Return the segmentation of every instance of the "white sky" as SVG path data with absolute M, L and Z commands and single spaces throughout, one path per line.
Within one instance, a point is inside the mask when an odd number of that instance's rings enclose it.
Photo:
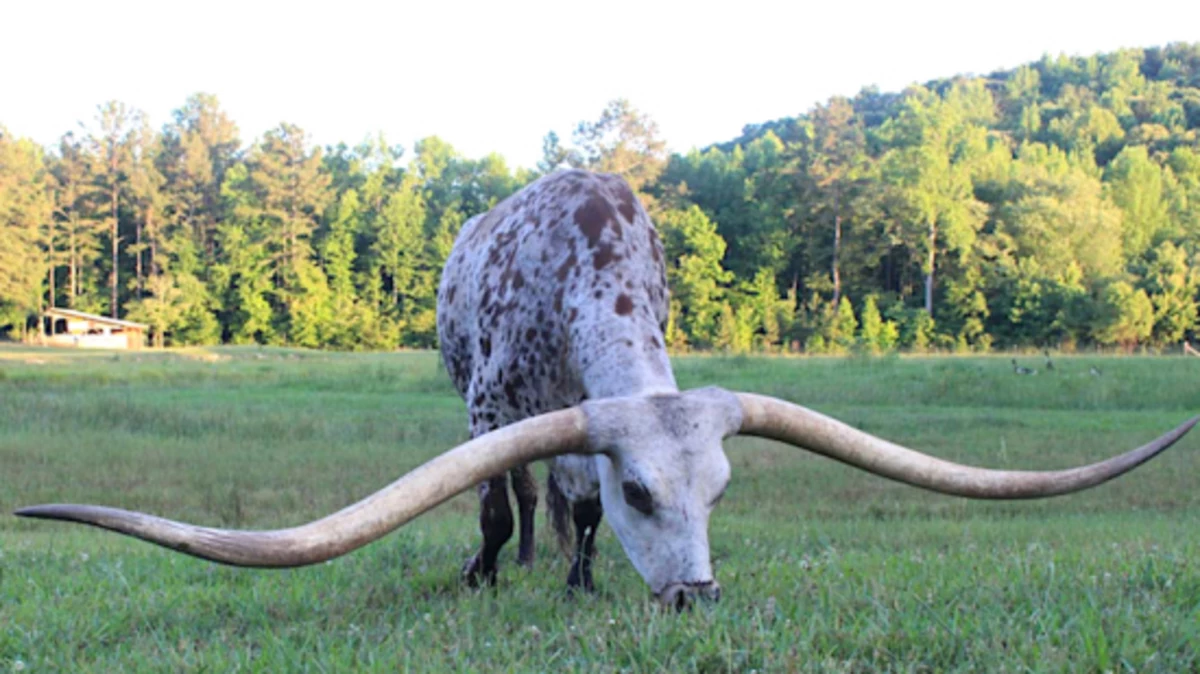
M 318 144 L 356 143 L 376 131 L 411 150 L 413 140 L 436 133 L 469 158 L 499 151 L 512 166 L 532 166 L 540 156 L 542 137 L 553 128 L 566 140 L 577 121 L 596 118 L 608 99 L 623 96 L 656 120 L 671 150 L 680 152 L 736 137 L 743 125 L 798 114 L 836 93 L 851 96 L 869 84 L 894 92 L 907 84 L 960 73 L 982 74 L 1036 60 L 1044 53 L 1076 55 L 1200 39 L 1200 1 L 1070 2 L 999 0 L 968 2 L 835 2 L 736 0 L 700 10 L 699 3 L 628 0 L 537 2 L 530 0 L 391 2 L 386 7 L 353 0 L 324 1 L 319 4 L 217 0 L 161 2 L 14 0 L 0 3 L 0 125 L 51 147 L 63 133 L 92 120 L 98 103 L 114 98 L 146 112 L 157 129 L 195 91 L 213 92 L 238 125 L 245 144 L 284 120 L 301 126 Z

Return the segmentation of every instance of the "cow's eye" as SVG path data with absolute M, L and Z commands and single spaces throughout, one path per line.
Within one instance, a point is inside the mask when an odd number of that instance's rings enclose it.
M 633 508 L 646 515 L 652 515 L 654 508 L 653 498 L 645 486 L 638 482 L 634 481 L 626 481 L 622 484 L 624 497 L 628 505 Z

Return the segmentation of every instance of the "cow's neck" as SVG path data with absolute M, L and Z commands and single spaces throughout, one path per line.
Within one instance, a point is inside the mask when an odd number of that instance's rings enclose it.
M 596 343 L 581 349 L 573 349 L 573 355 L 587 397 L 591 399 L 611 397 L 675 393 L 678 389 L 661 335 L 656 329 L 650 340 L 634 338 L 635 331 L 630 331 L 630 336 L 619 335 L 602 343 Z

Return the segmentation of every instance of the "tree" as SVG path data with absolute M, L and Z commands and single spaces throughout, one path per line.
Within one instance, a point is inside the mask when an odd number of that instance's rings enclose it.
M 129 182 L 129 191 L 135 212 L 135 240 L 129 251 L 135 255 L 136 295 L 139 300 L 145 292 L 145 277 L 147 270 L 151 276 L 161 274 L 162 264 L 156 257 L 159 250 L 165 247 L 165 234 L 162 214 L 166 204 L 166 195 L 163 190 L 165 180 L 157 166 L 157 158 L 162 149 L 160 139 L 144 121 L 132 140 Z M 161 288 L 163 284 L 159 283 L 155 286 Z
M 175 225 L 188 231 L 203 259 L 209 262 L 213 254 L 217 227 L 225 218 L 225 210 L 221 194 L 227 171 L 240 160 L 238 128 L 221 109 L 217 98 L 210 94 L 198 93 L 188 98 L 185 104 L 173 112 L 173 121 L 164 129 L 161 152 L 157 156 L 157 168 L 163 176 L 167 202 L 166 217 Z
M 855 344 L 855 337 L 858 326 L 858 322 L 855 317 L 851 303 L 847 297 L 841 296 L 832 320 L 829 324 L 826 339 L 827 345 L 834 348 L 839 352 L 844 352 L 853 348 Z
M 888 352 L 895 348 L 899 337 L 898 328 L 894 321 L 884 321 L 880 312 L 874 295 L 867 295 L 860 310 L 859 333 L 858 343 L 869 353 L 874 354 Z
M 644 192 L 661 174 L 666 165 L 665 142 L 660 138 L 657 124 L 646 115 L 635 109 L 627 99 L 619 98 L 609 102 L 595 122 L 579 122 L 573 134 L 574 147 L 567 157 L 572 167 L 620 174 L 635 192 Z
M 830 267 L 833 290 L 833 303 L 838 304 L 841 296 L 842 284 L 840 269 L 845 204 L 869 168 L 865 145 L 866 139 L 861 120 L 855 113 L 849 100 L 842 97 L 834 97 L 824 106 L 818 106 L 811 114 L 813 139 L 806 169 L 817 191 L 811 207 L 817 213 L 826 212 L 832 224 L 832 247 Z
M 101 254 L 100 234 L 106 223 L 98 215 L 103 195 L 96 187 L 90 175 L 91 159 L 81 141 L 70 132 L 60 139 L 58 156 L 52 159 L 51 170 L 54 175 L 54 204 L 58 236 L 65 241 L 67 269 L 66 306 L 73 309 L 98 310 L 101 303 L 95 285 L 90 282 L 96 260 Z M 52 295 L 51 304 L 56 304 Z
M 696 205 L 686 210 L 667 210 L 660 216 L 658 225 L 662 236 L 668 282 L 681 307 L 679 319 L 690 343 L 699 346 L 711 346 L 717 338 L 717 317 L 722 311 L 724 287 L 733 277 L 721 264 L 726 246 L 715 225 Z M 724 324 L 732 336 L 732 318 Z
M 149 325 L 154 346 L 162 348 L 166 343 L 166 335 L 182 320 L 182 308 L 185 299 L 182 292 L 168 272 L 151 275 L 143 293 L 128 307 L 128 318 Z
M 1107 344 L 1119 344 L 1129 352 L 1138 344 L 1151 335 L 1154 323 L 1154 306 L 1144 290 L 1135 288 L 1126 281 L 1116 281 L 1105 286 L 1100 295 L 1095 320 L 1093 326 L 1093 336 L 1097 341 Z
M 562 145 L 559 137 L 555 131 L 549 131 L 543 140 L 542 155 L 536 166 L 537 174 L 546 175 L 567 164 L 570 156 L 569 151 Z
M 747 289 L 745 300 L 742 306 L 750 311 L 752 331 L 760 335 L 763 350 L 772 350 L 778 346 L 782 338 L 782 330 L 781 325 L 789 310 L 786 302 L 779 297 L 774 273 L 769 269 L 760 269 Z
M 1127 257 L 1139 256 L 1166 236 L 1174 235 L 1167 196 L 1167 188 L 1161 167 L 1148 156 L 1147 149 L 1142 146 L 1128 146 L 1120 152 L 1106 170 L 1105 177 L 1108 193 L 1112 200 L 1124 212 L 1124 249 Z
M 416 175 L 408 174 L 397 189 L 388 196 L 380 216 L 379 227 L 375 234 L 372 252 L 383 274 L 384 285 L 388 289 L 393 307 L 399 305 L 402 292 L 411 291 L 423 251 L 424 228 L 427 215 L 425 201 Z
M 1188 253 L 1167 240 L 1153 250 L 1139 270 L 1142 281 L 1142 288 L 1148 295 L 1153 308 L 1154 320 L 1151 341 L 1158 345 L 1174 344 L 1179 342 L 1187 332 L 1195 327 L 1197 319 L 1197 291 L 1200 287 L 1200 272 L 1188 263 Z
M 1073 262 L 1078 263 L 1088 278 L 1106 278 L 1117 274 L 1124 265 L 1121 210 L 1104 197 L 1103 188 L 1098 179 L 1072 163 L 1063 151 L 1038 144 L 1022 146 L 1000 201 L 994 209 L 996 246 L 1014 258 L 1034 258 L 1045 269 L 1063 269 Z
M 98 127 L 88 134 L 87 140 L 94 163 L 91 169 L 96 184 L 107 196 L 107 216 L 110 257 L 108 270 L 110 291 L 109 314 L 114 318 L 119 318 L 119 278 L 120 226 L 119 209 L 122 193 L 129 179 L 133 157 L 132 147 L 134 130 L 140 123 L 141 114 L 117 101 L 110 101 L 98 107 L 96 122 Z
M 953 97 L 943 99 L 922 89 L 916 89 L 906 98 L 899 114 L 885 132 L 893 147 L 883 158 L 883 179 L 891 188 L 899 212 L 901 238 L 909 250 L 916 254 L 924 280 L 924 308 L 932 317 L 935 273 L 939 251 L 961 251 L 970 247 L 984 219 L 985 206 L 974 197 L 970 161 L 974 158 L 966 141 L 980 128 L 971 123 L 969 102 Z
M 42 279 L 46 277 L 50 250 L 47 238 L 51 230 L 52 204 L 49 182 L 51 178 L 45 166 L 41 149 L 29 140 L 12 138 L 4 128 L 0 126 L 0 329 L 14 325 L 20 333 L 24 332 L 29 317 L 36 314 L 42 307 Z
M 316 344 L 328 317 L 323 303 L 329 298 L 324 276 L 313 262 L 312 238 L 324 210 L 332 196 L 329 190 L 330 176 L 322 170 L 321 149 L 310 149 L 304 131 L 287 123 L 267 132 L 262 140 L 251 152 L 244 165 L 228 172 L 223 192 L 231 208 L 231 221 L 238 226 L 225 233 L 226 245 L 221 247 L 227 259 L 234 255 L 227 246 L 229 242 L 246 240 L 265 256 L 266 267 L 239 265 L 238 274 L 267 273 L 266 279 L 243 279 L 238 296 L 246 306 L 254 306 L 247 316 L 259 318 L 258 292 L 269 287 L 279 309 L 271 335 L 279 333 L 285 341 L 306 345 Z M 243 337 L 269 334 L 255 323 L 250 333 L 243 332 Z

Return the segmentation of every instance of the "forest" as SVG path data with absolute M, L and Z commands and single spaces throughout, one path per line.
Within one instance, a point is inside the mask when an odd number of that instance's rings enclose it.
M 155 345 L 265 344 L 348 350 L 435 347 L 436 290 L 442 265 L 462 224 L 546 172 L 567 166 L 621 173 L 638 193 L 664 239 L 672 297 L 666 336 L 673 350 L 853 352 L 1172 347 L 1196 333 L 1200 276 L 1200 42 L 1085 56 L 1048 56 L 1013 70 L 943 79 L 887 93 L 866 87 L 852 98 L 834 97 L 794 117 L 747 125 L 739 138 L 682 154 L 668 153 L 654 121 L 625 99 L 612 100 L 593 120 L 579 121 L 567 140 L 548 132 L 537 168 L 512 170 L 500 155 L 467 158 L 438 136 L 422 138 L 409 149 L 375 136 L 357 144 L 315 147 L 302 129 L 285 122 L 247 145 L 212 93 L 191 95 L 161 129 L 152 129 L 142 112 L 115 100 L 98 105 L 92 119 L 48 149 L 0 125 L 0 336 L 29 340 L 46 306 L 66 307 L 148 323 Z

